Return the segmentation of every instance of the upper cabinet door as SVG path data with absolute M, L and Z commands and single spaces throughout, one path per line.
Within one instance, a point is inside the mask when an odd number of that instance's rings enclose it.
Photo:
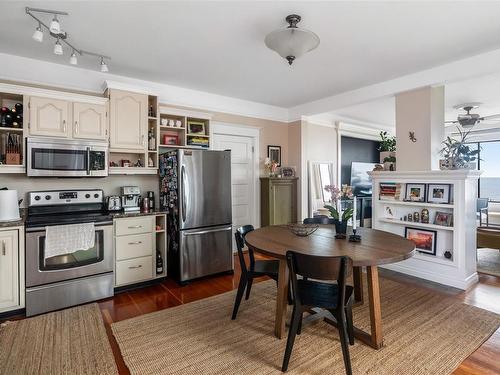
M 9 231 L 0 231 L 0 312 L 10 310 L 19 306 L 19 271 L 20 273 L 19 267 L 18 230 L 11 230 Z
M 86 139 L 94 139 L 103 140 L 107 139 L 108 129 L 106 106 L 102 105 L 82 103 L 73 103 L 73 138 Z
M 137 150 L 145 150 L 146 146 L 147 110 L 148 96 L 145 94 L 140 94 L 111 89 L 110 92 L 110 147 L 113 148 Z
M 30 97 L 29 106 L 29 134 L 32 135 L 51 136 L 56 137 L 67 137 L 69 133 L 68 129 L 70 102 L 62 100 L 38 97 Z

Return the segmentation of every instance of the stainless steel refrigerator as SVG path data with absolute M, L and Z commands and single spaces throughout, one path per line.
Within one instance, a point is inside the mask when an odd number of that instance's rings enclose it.
M 229 151 L 194 150 L 181 149 L 168 152 L 160 156 L 160 208 L 167 211 L 168 253 L 167 263 L 169 275 L 183 283 L 189 280 L 214 274 L 233 271 L 232 234 L 231 167 L 231 156 Z

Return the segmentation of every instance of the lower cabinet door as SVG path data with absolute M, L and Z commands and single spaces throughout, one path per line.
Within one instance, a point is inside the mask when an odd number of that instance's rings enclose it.
M 125 260 L 116 262 L 116 270 L 115 274 L 116 280 L 116 286 L 124 285 L 143 281 L 151 279 L 153 276 L 153 269 L 152 256 L 138 258 Z
M 19 261 L 18 238 L 18 230 L 11 230 L 9 231 L 0 231 L 0 312 L 14 309 L 18 307 L 20 302 L 19 297 Z

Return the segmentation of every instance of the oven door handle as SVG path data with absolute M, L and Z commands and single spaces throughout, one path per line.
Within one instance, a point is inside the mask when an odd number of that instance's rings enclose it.
M 88 147 L 86 148 L 87 156 L 87 164 L 86 162 L 87 166 L 86 171 L 87 175 L 90 175 L 90 147 Z

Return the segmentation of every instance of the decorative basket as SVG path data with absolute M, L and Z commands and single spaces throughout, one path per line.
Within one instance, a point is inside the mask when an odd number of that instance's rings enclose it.
M 317 224 L 311 224 L 295 223 L 291 223 L 287 225 L 288 229 L 294 234 L 301 237 L 305 237 L 310 235 L 316 231 L 319 227 L 319 225 Z

